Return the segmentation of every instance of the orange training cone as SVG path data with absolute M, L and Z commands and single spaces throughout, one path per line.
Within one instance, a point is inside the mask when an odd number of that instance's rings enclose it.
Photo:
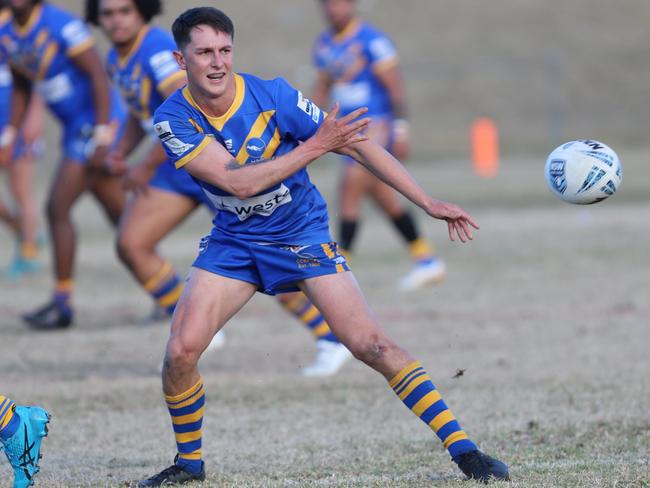
M 479 176 L 488 178 L 496 176 L 499 166 L 499 140 L 498 129 L 495 122 L 491 119 L 486 117 L 482 117 L 475 120 L 472 124 L 470 131 L 472 158 L 474 172 Z

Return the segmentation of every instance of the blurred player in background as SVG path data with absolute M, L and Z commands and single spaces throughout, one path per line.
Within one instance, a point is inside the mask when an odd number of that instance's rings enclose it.
M 185 71 L 181 70 L 173 56 L 176 45 L 169 33 L 148 23 L 161 12 L 161 0 L 86 0 L 86 19 L 93 24 L 99 25 L 112 43 L 107 62 L 109 75 L 122 94 L 130 110 L 124 136 L 109 155 L 109 160 L 115 167 L 126 168 L 125 158 L 149 135 L 155 136 L 152 119 L 153 113 L 168 96 L 186 83 Z M 156 250 L 157 244 L 202 204 L 214 215 L 216 208 L 196 181 L 185 171 L 176 171 L 157 138 L 141 161 L 129 168 L 125 178 L 126 186 L 134 195 L 128 202 L 120 222 L 118 242 L 118 253 L 137 280 L 157 303 L 153 318 L 170 318 L 182 291 L 183 281 L 171 263 L 160 256 Z M 281 298 L 283 305 L 308 327 L 317 339 L 317 356 L 315 362 L 300 371 L 307 376 L 325 376 L 333 374 L 352 356 L 332 333 L 322 315 L 301 291 Z M 224 340 L 221 332 L 210 345 L 214 348 Z
M 33 160 L 39 156 L 42 146 L 42 129 L 43 107 L 40 97 L 34 96 L 27 110 L 25 121 L 19 131 L 8 123 L 10 118 L 12 85 L 11 71 L 0 51 L 0 148 L 7 146 L 15 141 L 14 152 L 10 156 L 10 161 L 4 161 L 10 191 L 15 203 L 14 210 L 0 199 L 0 220 L 7 225 L 16 236 L 17 247 L 13 260 L 3 274 L 5 278 L 12 280 L 17 279 L 24 275 L 40 270 L 41 266 L 37 259 L 39 248 L 37 240 L 38 226 L 38 210 L 36 200 L 33 194 L 33 177 L 34 171 Z M 0 0 L 0 29 L 10 21 L 11 13 L 5 8 L 4 1 Z
M 0 394 L 0 450 L 4 449 L 6 456 L 14 470 L 14 488 L 25 488 L 34 484 L 33 477 L 39 470 L 40 450 L 42 438 L 47 436 L 50 414 L 40 407 L 17 406 L 12 400 Z
M 172 29 L 178 49 L 174 54 L 187 75 L 188 85 L 167 98 L 154 114 L 154 128 L 175 166 L 196 178 L 218 209 L 211 235 L 204 239 L 173 317 L 163 371 L 163 388 L 176 440 L 177 454 L 173 465 L 138 484 L 142 487 L 177 484 L 206 479 L 202 453 L 202 427 L 206 396 L 197 363 L 213 337 L 258 291 L 273 294 L 300 289 L 320 308 L 334 332 L 356 357 L 384 376 L 399 399 L 435 432 L 465 475 L 483 481 L 508 478 L 507 465 L 480 452 L 458 423 L 420 363 L 390 339 L 376 321 L 343 257 L 331 241 L 326 203 L 304 169 L 307 165 L 330 150 L 338 150 L 358 160 L 432 216 L 447 222 L 450 239 L 465 242 L 473 237 L 469 226 L 478 227 L 460 207 L 430 198 L 390 153 L 358 133 L 368 127 L 369 119 L 356 120 L 365 110 L 357 110 L 337 120 L 337 105 L 326 118 L 320 109 L 282 79 L 267 80 L 233 72 L 234 27 L 229 17 L 213 7 L 188 9 L 175 20 Z
M 7 0 L 13 15 L 12 21 L 0 30 L 1 46 L 11 67 L 14 82 L 10 126 L 19 127 L 23 122 L 32 91 L 36 89 L 61 124 L 63 131 L 61 146 L 62 157 L 50 188 L 47 205 L 47 214 L 54 254 L 55 289 L 51 301 L 34 312 L 22 316 L 32 328 L 44 330 L 68 327 L 73 321 L 73 309 L 71 303 L 76 236 L 71 216 L 71 210 L 77 199 L 88 189 L 100 204 L 111 222 L 116 225 L 125 203 L 125 196 L 120 180 L 107 172 L 106 157 L 122 125 L 124 114 L 118 94 L 111 92 L 109 81 L 94 46 L 94 41 L 85 24 L 76 16 L 47 2 L 36 0 Z M 0 151 L 0 162 L 7 163 L 15 145 L 10 143 Z
M 410 145 L 404 85 L 398 66 L 398 57 L 392 41 L 381 32 L 358 18 L 356 11 L 356 0 L 319 0 L 330 28 L 317 38 L 313 51 L 314 62 L 318 72 L 312 96 L 315 105 L 325 106 L 330 98 L 340 104 L 342 116 L 364 106 L 368 108 L 373 121 L 367 133 L 370 139 L 387 149 L 400 161 L 409 157 Z M 342 171 L 339 193 L 340 214 L 338 242 L 346 253 L 351 252 L 358 225 L 362 200 L 369 194 L 394 225 L 407 244 L 415 265 L 411 272 L 400 280 L 399 288 L 406 291 L 415 289 L 428 284 L 441 282 L 445 275 L 445 263 L 436 255 L 430 243 L 420 235 L 414 219 L 405 208 L 397 192 L 374 176 L 365 168 L 346 158 Z

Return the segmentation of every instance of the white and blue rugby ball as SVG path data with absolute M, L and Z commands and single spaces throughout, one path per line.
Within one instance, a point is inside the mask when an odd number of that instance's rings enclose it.
M 599 202 L 614 194 L 617 190 L 622 180 L 622 168 L 617 154 L 608 146 L 595 140 L 576 140 L 564 144 L 555 149 L 549 156 L 546 162 L 545 169 L 546 181 L 551 191 L 558 197 L 564 201 L 575 204 L 591 204 Z

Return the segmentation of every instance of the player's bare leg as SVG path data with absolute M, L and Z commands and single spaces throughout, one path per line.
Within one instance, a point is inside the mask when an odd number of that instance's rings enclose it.
M 174 464 L 153 477 L 140 482 L 138 486 L 158 486 L 206 479 L 201 449 L 202 424 L 205 400 L 205 389 L 198 370 L 198 362 L 202 353 L 208 346 L 212 338 L 235 313 L 255 294 L 257 287 L 249 283 L 220 276 L 198 268 L 192 268 L 185 288 L 173 317 L 170 337 L 167 345 L 162 377 L 163 389 L 174 428 L 178 451 Z
M 117 226 L 126 204 L 126 193 L 123 186 L 121 177 L 111 175 L 98 171 L 90 171 L 88 175 L 89 189 L 103 210 L 108 220 L 113 226 Z
M 303 292 L 293 292 L 276 295 L 277 299 L 287 311 L 293 315 L 309 329 L 316 341 L 317 354 L 314 362 L 300 369 L 301 375 L 309 377 L 319 377 L 330 376 L 338 372 L 341 368 L 351 357 L 349 350 L 344 346 L 332 332 L 323 316 L 320 312 Z
M 300 286 L 324 314 L 334 332 L 355 357 L 377 371 L 384 376 L 397 396 L 436 433 L 460 469 L 469 477 L 485 481 L 491 478 L 508 479 L 508 470 L 505 464 L 480 452 L 462 429 L 422 366 L 408 353 L 391 340 L 379 325 L 367 304 L 352 273 L 346 272 L 306 279 Z
M 85 167 L 71 160 L 63 160 L 59 166 L 50 188 L 46 211 L 52 246 L 55 283 L 54 295 L 51 302 L 32 313 L 25 314 L 23 318 L 32 328 L 43 329 L 56 329 L 69 326 L 72 322 L 72 315 L 71 298 L 73 283 L 74 260 L 76 245 L 76 234 L 74 224 L 71 217 L 71 209 L 79 197 L 87 188 L 87 175 Z

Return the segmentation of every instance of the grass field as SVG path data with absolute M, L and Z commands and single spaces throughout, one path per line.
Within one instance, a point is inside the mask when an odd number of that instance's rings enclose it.
M 590 207 L 569 206 L 554 199 L 543 184 L 541 158 L 508 159 L 495 180 L 477 180 L 464 162 L 420 163 L 411 168 L 431 193 L 464 205 L 483 226 L 474 242 L 464 246 L 446 241 L 446 225 L 418 219 L 449 265 L 449 278 L 440 286 L 405 295 L 395 292 L 396 279 L 408 270 L 408 260 L 391 228 L 369 207 L 353 266 L 372 306 L 393 337 L 421 360 L 466 430 L 485 449 L 510 463 L 513 487 L 650 487 L 650 355 L 649 230 L 650 201 L 647 153 L 620 152 L 626 173 L 620 193 L 609 201 Z M 319 380 L 300 378 L 296 370 L 313 358 L 313 341 L 271 298 L 259 295 L 226 328 L 227 346 L 202 358 L 202 370 L 208 389 L 203 439 L 209 487 L 373 487 L 468 486 L 430 431 L 395 398 L 381 377 L 358 363 L 348 364 L 337 377 Z M 167 325 L 143 326 L 136 322 L 150 310 L 150 301 L 113 257 L 113 235 L 92 202 L 84 201 L 76 211 L 81 236 L 75 300 L 78 310 L 76 327 L 63 333 L 30 334 L 17 319 L 20 313 L 45 301 L 51 281 L 46 274 L 17 284 L 0 282 L 0 391 L 21 402 L 42 404 L 54 413 L 37 486 L 62 487 L 124 486 L 168 466 L 175 451 L 157 371 L 167 334 Z M 190 265 L 200 236 L 209 229 L 206 214 L 198 213 L 162 245 L 163 252 L 182 268 Z M 333 200 L 336 161 L 317 162 L 311 175 Z M 10 487 L 9 467 L 3 458 L 0 464 L 0 487 Z M 2 233 L 2 261 L 7 262 L 11 249 L 9 234 Z

